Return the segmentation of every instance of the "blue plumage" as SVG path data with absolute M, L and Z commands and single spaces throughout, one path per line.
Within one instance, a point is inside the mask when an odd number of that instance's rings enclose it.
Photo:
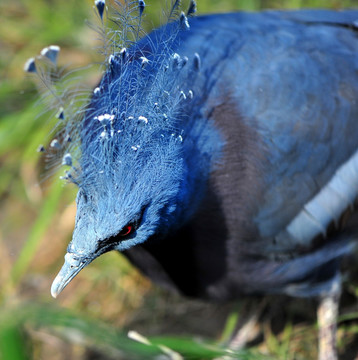
M 358 191 L 358 104 L 358 46 L 355 22 L 358 11 L 300 11 L 222 14 L 188 19 L 175 2 L 167 24 L 142 38 L 141 24 L 145 3 L 125 3 L 120 16 L 121 29 L 113 32 L 102 31 L 109 44 L 103 51 L 107 56 L 105 71 L 87 106 L 77 110 L 73 119 L 68 119 L 68 109 L 61 103 L 62 135 L 72 136 L 63 153 L 63 163 L 73 168 L 65 177 L 79 186 L 76 225 L 64 266 L 53 284 L 52 293 L 56 296 L 80 270 L 98 256 L 110 250 L 122 251 L 149 276 L 168 287 L 176 288 L 187 295 L 219 299 L 232 299 L 243 293 L 287 293 L 298 296 L 313 296 L 329 290 L 337 278 L 340 258 L 352 251 L 357 229 L 355 224 L 339 222 L 344 212 L 353 210 Z M 101 24 L 103 20 L 103 2 L 96 1 Z M 30 72 L 39 72 L 34 60 L 25 67 Z M 195 5 L 192 1 L 187 14 L 193 15 Z

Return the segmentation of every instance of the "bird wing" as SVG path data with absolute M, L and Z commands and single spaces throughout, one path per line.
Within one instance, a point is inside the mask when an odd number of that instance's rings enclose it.
M 205 106 L 207 115 L 217 106 L 228 100 L 235 103 L 237 112 L 246 126 L 254 130 L 258 136 L 260 151 L 263 158 L 261 176 L 261 191 L 251 200 L 258 204 L 254 220 L 260 236 L 267 244 L 269 239 L 280 242 L 279 251 L 288 251 L 299 246 L 306 246 L 318 232 L 324 233 L 329 223 L 338 219 L 344 210 L 353 203 L 358 193 L 357 181 L 358 173 L 356 152 L 358 148 L 358 43 L 354 22 L 358 17 L 358 11 L 343 11 L 308 10 L 297 12 L 285 12 L 269 11 L 258 14 L 240 13 L 200 17 L 191 22 L 191 32 L 186 33 L 180 49 L 186 52 L 197 51 L 202 57 L 204 79 L 201 88 L 205 90 Z M 301 229 L 310 225 L 317 230 L 301 234 Z

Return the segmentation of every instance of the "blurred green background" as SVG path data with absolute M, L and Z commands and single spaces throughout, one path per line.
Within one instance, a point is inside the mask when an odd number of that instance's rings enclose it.
M 44 111 L 33 82 L 23 72 L 23 65 L 28 58 L 37 54 L 47 45 L 56 44 L 61 47 L 59 63 L 75 69 L 100 60 L 94 49 L 98 44 L 95 35 L 84 20 L 95 21 L 92 0 L 0 0 L 0 281 L 0 360 L 37 359 L 178 359 L 205 359 L 216 358 L 225 353 L 226 343 L 235 329 L 236 320 L 256 311 L 261 326 L 253 325 L 249 330 L 250 349 L 230 355 L 234 358 L 247 359 L 313 359 L 317 356 L 316 345 L 315 301 L 295 300 L 283 297 L 261 299 L 255 298 L 246 299 L 234 304 L 207 304 L 182 298 L 155 287 L 116 252 L 101 257 L 79 274 L 57 300 L 50 297 L 50 285 L 60 266 L 74 226 L 75 208 L 74 200 L 76 189 L 58 180 L 46 178 L 45 164 L 35 149 L 46 140 L 53 124 Z M 358 1 L 340 0 L 241 0 L 198 0 L 198 13 L 225 12 L 235 10 L 257 10 L 265 8 L 327 7 L 336 9 L 358 6 Z M 357 350 L 358 286 L 347 281 L 342 302 L 339 332 L 339 349 L 342 359 L 353 359 Z M 147 31 L 158 25 L 163 1 L 147 0 Z M 130 340 L 127 335 L 130 329 L 150 339 L 138 341 Z M 100 73 L 93 71 L 86 78 L 89 87 L 94 86 Z

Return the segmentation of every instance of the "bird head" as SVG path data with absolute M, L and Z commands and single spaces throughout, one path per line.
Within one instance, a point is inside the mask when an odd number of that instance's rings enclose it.
M 173 51 L 177 34 L 182 30 L 187 31 L 189 27 L 186 16 L 182 12 L 179 21 L 168 25 L 152 34 L 152 40 L 148 37 L 134 43 L 128 40 L 129 48 L 123 47 L 108 57 L 104 74 L 98 86 L 94 90 L 80 127 L 75 122 L 73 136 L 79 144 L 78 167 L 72 166 L 71 154 L 65 154 L 63 163 L 73 168 L 65 177 L 78 186 L 76 222 L 72 240 L 68 247 L 64 265 L 52 284 L 51 293 L 55 298 L 82 269 L 100 255 L 112 250 L 122 251 L 141 243 L 152 237 L 163 237 L 190 217 L 195 206 L 192 196 L 193 192 L 200 193 L 192 184 L 195 173 L 202 170 L 194 158 L 201 155 L 193 150 L 195 134 L 189 142 L 184 139 L 186 131 L 190 133 L 193 123 L 188 118 L 188 109 L 194 95 L 188 79 L 193 80 L 200 69 L 199 54 L 194 54 L 193 65 L 189 66 L 187 57 L 182 58 Z M 188 11 L 189 15 L 195 11 L 194 1 Z M 196 163 L 196 170 L 190 169 L 189 162 Z M 144 2 L 140 2 L 140 17 L 143 11 Z M 101 18 L 104 12 L 101 6 L 98 10 Z M 175 3 L 170 14 L 177 12 Z M 201 129 L 198 134 L 206 134 Z M 123 33 L 118 31 L 119 39 Z

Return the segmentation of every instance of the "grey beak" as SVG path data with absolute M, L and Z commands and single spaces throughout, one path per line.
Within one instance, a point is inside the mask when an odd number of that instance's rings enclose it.
M 82 256 L 75 253 L 67 253 L 65 256 L 65 262 L 60 271 L 54 280 L 51 287 L 51 294 L 55 299 L 62 291 L 79 272 L 87 265 L 93 260 Z

